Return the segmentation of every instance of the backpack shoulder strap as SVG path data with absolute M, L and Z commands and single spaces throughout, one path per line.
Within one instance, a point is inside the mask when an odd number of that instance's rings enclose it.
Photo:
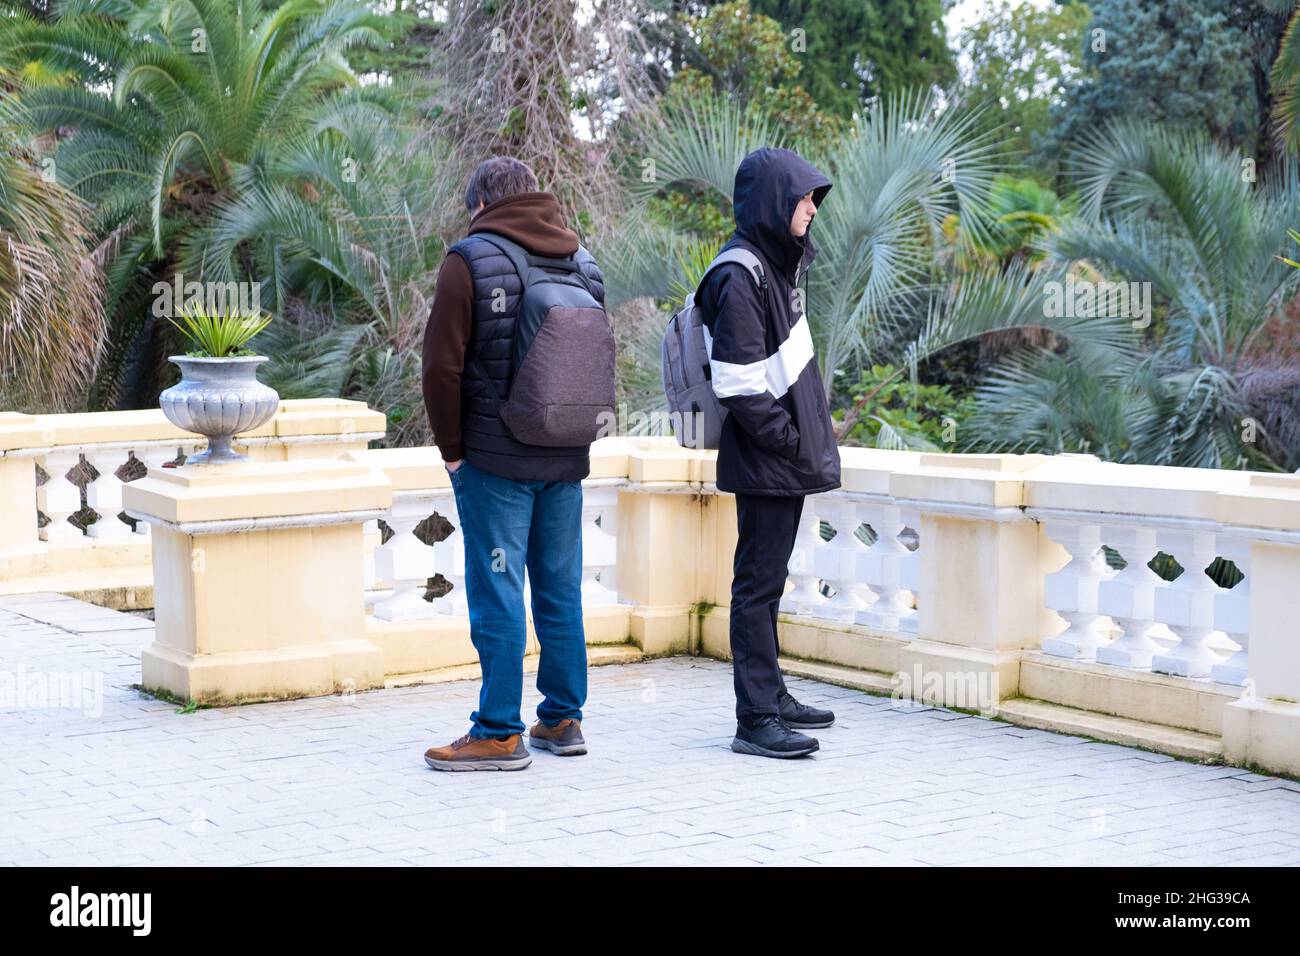
M 742 247 L 734 247 L 722 251 L 715 257 L 706 269 L 695 292 L 688 296 L 685 305 L 694 306 L 698 290 L 713 271 L 720 265 L 734 263 L 744 265 L 766 301 L 767 291 L 767 282 L 762 263 L 754 253 Z
M 755 254 L 741 247 L 734 247 L 719 253 L 710 264 L 705 274 L 706 275 L 719 265 L 733 263 L 744 265 L 751 274 L 757 286 L 764 287 L 766 284 L 765 273 L 761 262 Z
M 582 269 L 577 252 L 566 258 L 558 258 L 538 255 L 529 251 L 515 241 L 496 233 L 482 231 L 471 234 L 480 237 L 498 247 L 511 261 L 520 279 L 521 287 L 527 288 L 531 267 L 562 271 L 574 275 L 595 299 L 595 294 L 590 281 Z M 585 252 L 580 245 L 579 252 Z
M 491 232 L 480 231 L 469 234 L 466 238 L 480 238 L 497 247 L 511 262 L 519 278 L 522 285 L 526 285 L 529 270 L 528 263 L 529 253 L 522 246 L 505 236 Z
M 476 238 L 481 239 L 498 248 L 510 261 L 519 278 L 522 287 L 526 287 L 529 272 L 528 253 L 518 244 L 504 236 L 494 233 L 479 231 L 466 236 L 461 242 Z M 493 401 L 499 406 L 504 400 L 499 390 L 478 361 L 470 356 L 466 362 L 466 367 L 472 367 L 477 376 L 487 388 Z
M 605 305 L 604 286 L 605 279 L 594 258 L 580 241 L 578 248 L 572 257 L 578 268 L 576 273 L 584 284 L 591 295 L 604 309 Z M 602 283 L 602 292 L 598 295 L 590 277 L 587 272 L 588 267 L 594 268 Z

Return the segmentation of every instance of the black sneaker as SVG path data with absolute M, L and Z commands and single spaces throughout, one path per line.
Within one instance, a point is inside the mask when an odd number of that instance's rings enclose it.
M 783 693 L 779 699 L 780 717 L 790 727 L 796 729 L 819 729 L 831 727 L 836 719 L 832 711 L 812 707 L 801 704 L 788 693 Z
M 738 720 L 736 735 L 731 744 L 731 748 L 734 752 L 776 758 L 794 758 L 808 755 L 819 749 L 819 742 L 788 727 L 778 716 L 767 714 L 758 717 L 749 722 Z

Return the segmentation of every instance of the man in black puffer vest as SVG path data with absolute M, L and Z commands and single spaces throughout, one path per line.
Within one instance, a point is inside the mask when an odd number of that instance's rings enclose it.
M 534 622 L 541 648 L 537 685 L 544 697 L 529 735 L 532 746 L 568 756 L 587 752 L 580 725 L 587 691 L 585 636 L 582 617 L 581 480 L 590 473 L 589 446 L 559 447 L 524 444 L 515 439 L 499 416 L 492 393 L 509 394 L 517 310 L 524 286 L 504 251 L 476 233 L 499 233 L 537 256 L 574 259 L 591 282 L 593 295 L 603 304 L 603 278 L 594 261 L 564 223 L 556 196 L 539 190 L 535 176 L 525 164 L 507 157 L 492 157 L 470 176 L 465 199 L 470 216 L 469 235 L 451 248 L 440 270 L 423 346 L 423 394 L 434 437 L 450 475 L 465 547 L 465 583 L 472 639 L 484 674 L 478 709 L 471 714 L 472 729 L 453 744 L 428 749 L 425 762 L 439 770 L 517 770 L 531 764 L 520 717 L 526 625 L 522 596 L 525 567 L 529 578 Z
M 713 390 L 728 413 L 723 425 L 717 459 L 717 488 L 735 494 L 739 536 L 734 556 L 730 630 L 738 724 L 733 751 L 770 757 L 799 757 L 816 751 L 820 743 L 797 730 L 832 726 L 834 713 L 801 704 L 788 693 L 778 666 L 777 613 L 806 496 L 840 487 L 840 458 L 822 378 L 816 360 L 802 293 L 797 287 L 818 251 L 809 238 L 810 223 L 832 185 L 820 171 L 789 149 L 762 148 L 745 157 L 737 172 L 733 195 L 736 230 L 723 249 L 741 246 L 759 257 L 766 279 L 766 295 L 743 265 L 731 263 L 713 269 L 695 296 L 705 328 Z

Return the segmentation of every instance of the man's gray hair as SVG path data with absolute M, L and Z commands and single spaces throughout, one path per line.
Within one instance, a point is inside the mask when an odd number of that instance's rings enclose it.
M 539 191 L 538 179 L 528 165 L 511 157 L 494 156 L 479 164 L 469 178 L 465 194 L 466 207 L 472 215 L 481 200 L 486 205 L 513 194 Z

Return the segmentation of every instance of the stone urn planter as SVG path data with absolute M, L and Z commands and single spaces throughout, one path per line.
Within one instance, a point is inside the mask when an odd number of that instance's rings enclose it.
M 186 464 L 217 464 L 249 460 L 248 456 L 237 453 L 231 444 L 235 436 L 259 427 L 275 415 L 279 402 L 278 392 L 257 380 L 256 368 L 269 360 L 265 355 L 221 357 L 171 356 L 169 360 L 180 367 L 183 380 L 160 394 L 160 405 L 165 417 L 179 428 L 206 436 L 210 440 L 207 449 L 186 459 Z

